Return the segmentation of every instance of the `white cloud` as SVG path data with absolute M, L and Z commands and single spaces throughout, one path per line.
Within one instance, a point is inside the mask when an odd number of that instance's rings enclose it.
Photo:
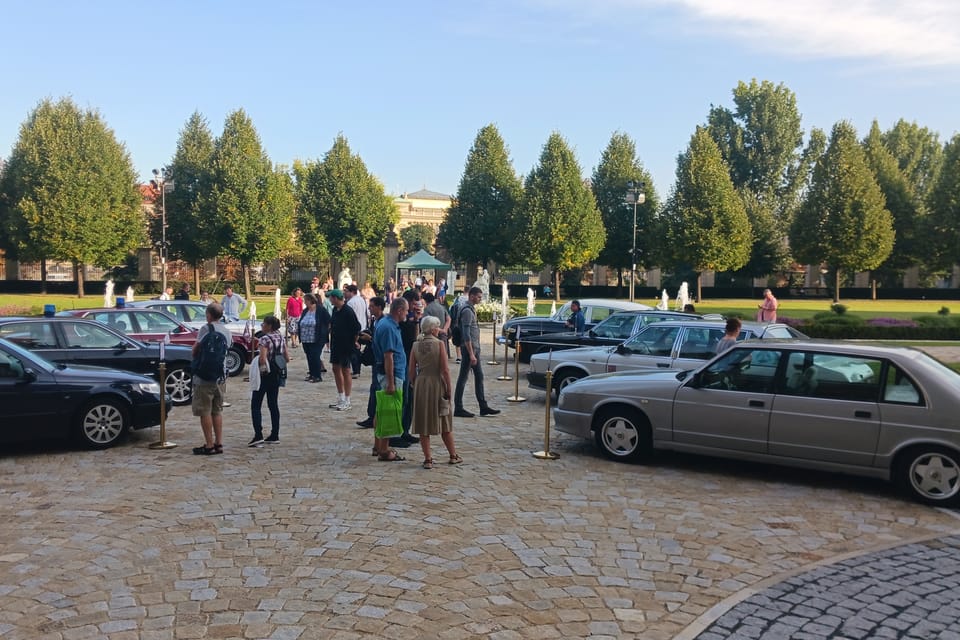
M 916 0 L 909 2 L 894 0 L 803 0 L 796 2 L 768 0 L 641 0 L 633 6 L 655 4 L 661 6 L 684 7 L 694 19 L 728 31 L 734 37 L 766 50 L 801 57 L 834 58 L 854 58 L 879 61 L 896 66 L 935 66 L 960 64 L 960 5 L 954 0 Z M 614 0 L 622 7 L 627 3 L 623 0 Z

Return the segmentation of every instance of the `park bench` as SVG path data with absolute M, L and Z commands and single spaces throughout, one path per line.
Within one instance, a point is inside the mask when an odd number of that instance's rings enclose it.
M 254 284 L 254 291 L 255 295 L 273 295 L 277 289 L 277 285 L 273 284 Z

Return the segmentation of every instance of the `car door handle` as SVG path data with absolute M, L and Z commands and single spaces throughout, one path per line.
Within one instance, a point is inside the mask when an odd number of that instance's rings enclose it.
M 762 401 L 758 400 L 751 400 L 748 402 L 748 406 L 753 407 L 762 407 L 766 404 Z
M 855 411 L 855 417 L 862 418 L 871 418 L 871 412 L 867 411 L 857 410 L 859 411 Z
M 657 363 L 657 367 L 660 368 L 670 368 L 672 364 L 668 363 Z

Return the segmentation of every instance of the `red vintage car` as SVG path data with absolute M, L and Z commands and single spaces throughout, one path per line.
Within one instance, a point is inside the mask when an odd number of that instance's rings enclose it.
M 99 321 L 135 339 L 145 342 L 163 342 L 168 335 L 170 343 L 179 345 L 192 346 L 197 340 L 198 331 L 188 326 L 164 312 L 153 309 L 125 308 L 116 309 L 101 308 L 97 309 L 78 309 L 62 311 L 56 315 L 83 317 Z M 243 335 L 232 333 L 233 342 L 227 354 L 226 365 L 230 376 L 235 376 L 241 373 L 245 364 L 252 362 L 252 339 Z

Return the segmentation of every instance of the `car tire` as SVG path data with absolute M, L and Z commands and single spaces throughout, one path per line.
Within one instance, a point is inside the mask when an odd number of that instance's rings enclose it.
M 190 404 L 192 397 L 192 378 L 185 367 L 175 367 L 168 371 L 163 385 L 164 391 L 170 395 L 174 405 L 179 406 Z
M 243 371 L 245 363 L 245 354 L 237 348 L 232 347 L 227 350 L 227 353 L 225 359 L 225 366 L 229 377 L 233 377 L 238 375 Z
M 128 429 L 130 421 L 128 408 L 123 401 L 113 398 L 95 398 L 85 404 L 78 415 L 76 435 L 85 446 L 92 449 L 104 449 L 115 445 Z
M 571 384 L 585 377 L 585 374 L 580 370 L 568 368 L 558 370 L 552 379 L 553 384 L 553 388 L 557 398 L 562 390 Z
M 926 504 L 940 506 L 955 506 L 960 504 L 960 452 L 936 445 L 923 445 L 910 448 L 898 456 L 895 471 L 895 480 L 899 486 L 916 500 Z
M 651 450 L 651 431 L 648 419 L 634 408 L 625 406 L 604 407 L 595 417 L 593 427 L 596 443 L 606 457 L 616 461 L 629 462 L 638 461 L 648 456 Z

